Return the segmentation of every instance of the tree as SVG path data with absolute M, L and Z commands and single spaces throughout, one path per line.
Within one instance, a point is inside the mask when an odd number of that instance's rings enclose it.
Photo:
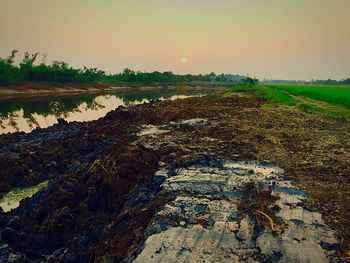
M 342 79 L 341 84 L 348 85 L 350 84 L 350 78 L 348 78 L 343 80 Z
M 14 61 L 15 57 L 18 52 L 17 50 L 12 50 L 10 56 L 5 59 L 0 58 L 0 84 L 3 84 L 7 85 L 13 82 L 17 79 L 18 79 L 19 72 L 18 68 L 14 65 Z
M 9 65 L 13 65 L 15 57 L 18 52 L 18 50 L 12 50 L 10 56 L 6 59 L 6 63 Z
M 249 87 L 252 87 L 258 84 L 259 80 L 255 78 L 246 77 L 243 81 L 244 84 Z

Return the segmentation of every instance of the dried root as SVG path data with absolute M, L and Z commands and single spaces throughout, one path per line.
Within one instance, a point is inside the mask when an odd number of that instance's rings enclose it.
M 100 160 L 96 159 L 98 160 L 95 160 L 87 172 L 87 173 L 91 172 L 95 172 L 97 171 L 97 167 L 99 167 L 103 169 L 106 173 L 110 174 L 110 172 L 102 165 Z
M 255 214 L 260 215 L 261 215 L 266 218 L 269 222 L 270 224 L 271 230 L 275 233 L 281 234 L 282 232 L 282 230 L 276 226 L 275 225 L 272 218 L 268 215 L 265 213 L 261 211 L 256 211 Z

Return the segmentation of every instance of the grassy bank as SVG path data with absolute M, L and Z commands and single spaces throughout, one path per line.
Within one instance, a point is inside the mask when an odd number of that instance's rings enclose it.
M 277 107 L 281 105 L 293 106 L 298 107 L 305 111 L 318 112 L 337 117 L 350 118 L 350 86 L 346 85 L 329 86 L 319 85 L 256 85 L 252 87 L 247 87 L 243 85 L 232 85 L 231 87 L 234 91 L 243 92 L 241 91 L 252 92 L 270 101 L 267 107 Z

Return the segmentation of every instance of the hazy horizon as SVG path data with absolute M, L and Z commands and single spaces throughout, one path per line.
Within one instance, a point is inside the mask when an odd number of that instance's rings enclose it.
M 112 73 L 120 72 L 126 67 L 136 70 L 147 71 L 172 71 L 179 74 L 190 73 L 194 74 L 227 73 L 255 76 L 261 79 L 289 79 L 300 80 L 323 79 L 342 79 L 350 77 L 350 14 L 350 0 L 310 0 L 306 1 L 254 0 L 223 0 L 219 1 L 201 0 L 184 1 L 152 0 L 140 2 L 133 0 L 128 1 L 108 0 L 99 1 L 85 0 L 70 1 L 66 0 L 57 1 L 37 0 L 32 1 L 16 0 L 0 0 L 2 12 L 0 19 L 0 57 L 6 57 L 12 49 L 18 49 L 20 58 L 25 51 L 46 53 L 48 57 L 47 61 L 63 60 L 76 67 L 88 66 L 100 68 Z

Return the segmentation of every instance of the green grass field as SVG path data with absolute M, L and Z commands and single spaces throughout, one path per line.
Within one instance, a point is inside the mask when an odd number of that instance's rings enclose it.
M 307 85 L 257 85 L 253 87 L 254 92 L 270 101 L 269 106 L 272 107 L 276 107 L 280 104 L 291 106 L 298 106 L 305 111 L 320 112 L 325 113 L 329 115 L 350 118 L 350 86 L 329 86 Z M 234 85 L 230 87 L 237 91 L 241 91 L 245 88 L 240 85 Z M 246 92 L 248 89 L 246 86 Z
M 263 85 L 272 92 L 278 93 L 281 91 L 296 96 L 300 96 L 316 100 L 327 102 L 333 105 L 341 106 L 345 108 L 350 109 L 350 86 L 325 86 L 303 85 Z

